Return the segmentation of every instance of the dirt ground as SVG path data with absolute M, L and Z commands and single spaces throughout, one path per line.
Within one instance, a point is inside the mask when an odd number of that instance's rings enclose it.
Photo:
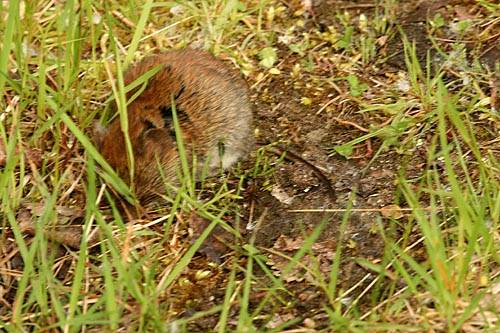
M 395 204 L 397 175 L 402 165 L 405 165 L 406 176 L 411 178 L 419 175 L 426 162 L 425 146 L 406 157 L 390 149 L 382 152 L 374 161 L 370 162 L 381 143 L 376 139 L 357 146 L 355 158 L 347 159 L 331 153 L 331 148 L 365 134 L 352 123 L 368 129 L 373 124 L 379 125 L 386 120 L 378 115 L 358 114 L 359 104 L 348 96 L 348 88 L 340 83 L 336 86 L 329 83 L 328 79 L 339 75 L 338 69 L 331 59 L 335 59 L 335 51 L 326 47 L 316 51 L 314 70 L 296 77 L 284 73 L 291 73 L 294 65 L 301 62 L 301 57 L 283 48 L 279 53 L 281 75 L 270 75 L 260 82 L 250 82 L 255 109 L 255 124 L 260 133 L 260 144 L 282 141 L 289 143 L 289 149 L 319 169 L 328 179 L 335 192 L 335 200 L 328 188 L 306 164 L 300 161 L 285 160 L 277 166 L 271 190 L 246 195 L 244 205 L 247 209 L 244 213 L 247 220 L 252 206 L 253 219 L 265 216 L 265 221 L 256 231 L 256 245 L 293 254 L 303 240 L 323 219 L 327 220 L 315 251 L 322 267 L 330 267 L 338 241 L 343 213 L 295 212 L 290 210 L 323 209 L 345 209 L 355 187 L 354 208 L 368 210 L 352 212 L 342 237 L 343 249 L 338 278 L 340 288 L 345 291 L 359 283 L 349 297 L 355 298 L 372 282 L 375 275 L 370 275 L 368 270 L 357 264 L 354 259 L 360 257 L 376 263 L 383 259 L 385 243 L 380 232 L 381 228 L 398 238 L 405 228 L 404 218 L 398 226 L 375 210 Z M 439 12 L 444 17 L 457 14 L 452 10 L 462 10 L 471 4 L 463 1 L 409 1 L 406 5 L 398 8 L 399 23 L 409 40 L 416 43 L 417 56 L 424 69 L 427 51 L 434 52 L 425 25 L 427 15 Z M 363 13 L 369 17 L 374 15 L 375 7 L 372 1 L 325 1 L 314 1 L 312 10 L 303 31 L 318 29 L 337 24 L 334 8 L 343 8 L 354 17 Z M 367 80 L 387 81 L 391 74 L 406 70 L 400 34 L 394 34 L 382 47 L 381 53 L 388 55 L 388 59 L 380 65 L 369 65 L 364 75 Z M 287 310 L 288 314 L 299 314 L 313 317 L 325 300 L 324 295 L 312 287 L 305 279 L 290 280 L 288 300 L 295 302 L 293 310 Z M 213 290 L 209 287 L 191 304 L 195 310 L 207 309 L 218 303 L 217 299 L 207 303 L 205 296 L 224 295 L 222 290 Z M 484 50 L 481 60 L 492 68 L 497 59 L 495 53 L 498 45 Z M 358 304 L 362 310 L 375 305 L 368 295 Z M 269 264 L 279 271 L 281 262 L 277 256 L 269 255 Z M 194 324 L 193 329 L 212 327 L 212 322 Z M 313 102 L 308 106 L 301 102 L 303 96 L 310 96 Z M 204 267 L 203 258 L 192 262 L 193 267 Z M 412 254 L 418 261 L 420 251 L 417 247 Z M 325 276 L 329 275 L 329 268 L 324 269 Z M 219 281 L 211 285 L 216 289 Z M 183 299 L 191 299 L 192 294 Z

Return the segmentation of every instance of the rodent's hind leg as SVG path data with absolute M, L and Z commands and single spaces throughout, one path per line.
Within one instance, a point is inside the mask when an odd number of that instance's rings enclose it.
M 217 145 L 213 147 L 206 153 L 206 157 L 208 161 L 209 173 L 212 175 L 216 173 L 221 170 L 226 170 L 238 161 L 242 155 L 241 149 L 236 149 L 230 145 L 226 144 L 221 140 Z

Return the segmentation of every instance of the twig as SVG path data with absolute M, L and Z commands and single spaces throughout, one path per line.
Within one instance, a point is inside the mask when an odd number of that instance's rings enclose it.
M 285 148 L 277 147 L 268 147 L 267 150 L 273 153 L 279 157 L 285 154 L 284 158 L 292 162 L 301 163 L 308 167 L 313 173 L 323 184 L 327 189 L 330 196 L 335 202 L 336 198 L 336 194 L 334 189 L 329 179 L 325 176 L 321 170 L 313 164 L 300 156 L 290 151 Z
M 339 123 L 344 125 L 348 125 L 354 127 L 363 132 L 367 133 L 371 132 L 369 130 L 353 122 L 345 120 L 339 119 L 341 118 L 333 117 L 333 119 Z
M 438 210 L 443 210 L 440 208 L 425 207 L 419 208 L 399 208 L 393 207 L 395 208 L 367 208 L 351 209 L 348 211 L 355 212 L 370 212 L 393 211 L 412 211 L 419 210 L 432 211 L 433 209 Z M 349 209 L 296 209 L 294 210 L 288 210 L 288 212 L 297 213 L 313 213 L 318 212 L 316 213 L 331 212 L 345 212 Z

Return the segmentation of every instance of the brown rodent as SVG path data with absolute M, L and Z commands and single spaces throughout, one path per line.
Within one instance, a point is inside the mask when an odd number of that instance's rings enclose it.
M 187 157 L 190 161 L 194 153 L 196 157 L 198 173 L 206 163 L 209 174 L 213 174 L 232 165 L 250 150 L 252 143 L 252 113 L 248 93 L 248 86 L 237 72 L 207 52 L 191 49 L 183 49 L 150 56 L 132 66 L 124 75 L 125 85 L 130 84 L 146 72 L 160 65 L 160 69 L 149 81 L 143 92 L 127 106 L 129 133 L 135 160 L 135 171 L 133 179 L 133 186 L 139 199 L 143 203 L 165 192 L 164 179 L 173 185 L 178 185 L 177 175 L 180 162 L 172 117 L 171 95 L 175 97 L 175 104 Z M 125 141 L 118 116 L 108 127 L 97 131 L 95 141 L 101 153 L 124 180 L 129 180 L 129 173 Z M 127 99 L 135 93 L 137 89 L 128 93 Z M 158 162 L 163 172 L 159 173 Z

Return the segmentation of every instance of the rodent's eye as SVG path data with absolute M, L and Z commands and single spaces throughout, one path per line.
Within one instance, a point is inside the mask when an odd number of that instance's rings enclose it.
M 172 123 L 172 110 L 170 106 L 161 106 L 159 109 L 160 112 L 165 123 L 165 124 L 169 124 Z
M 144 124 L 145 126 L 144 131 L 148 131 L 148 130 L 157 128 L 152 122 L 146 119 L 145 121 L 144 119 Z

